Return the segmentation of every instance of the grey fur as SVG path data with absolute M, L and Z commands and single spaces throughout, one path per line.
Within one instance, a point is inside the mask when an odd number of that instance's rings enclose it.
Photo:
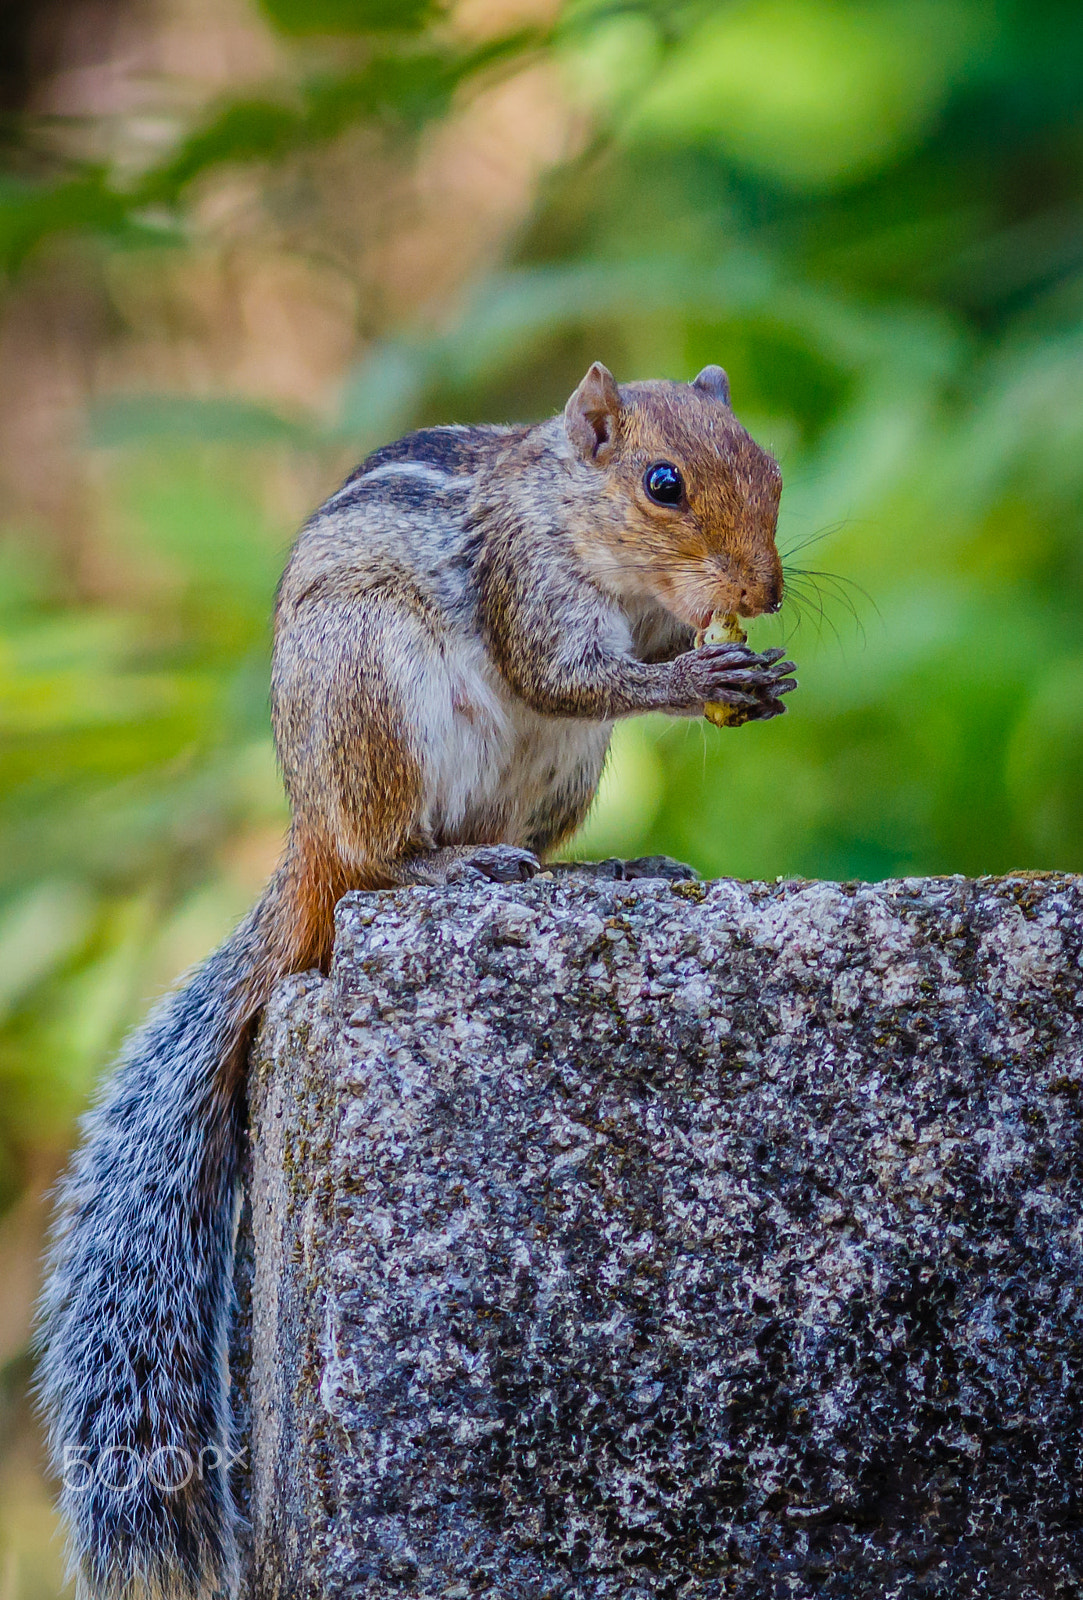
M 237 975 L 250 965 L 258 911 L 131 1037 L 116 1075 L 82 1123 L 83 1144 L 62 1186 L 49 1277 L 40 1313 L 47 1337 L 38 1382 L 49 1415 L 52 1462 L 64 1485 L 60 1502 L 68 1522 L 81 1594 L 116 1600 L 143 1593 L 166 1600 L 234 1589 L 236 1569 L 235 1523 L 226 1470 L 230 1449 L 225 1367 L 225 1337 L 232 1267 L 232 1227 L 239 1107 L 226 1065 L 235 1054 L 249 1007 Z M 196 1475 L 181 1493 L 160 1493 L 154 1482 L 170 1484 L 187 1475 L 190 1463 Z M 134 1487 L 122 1493 L 110 1485 L 133 1479 Z

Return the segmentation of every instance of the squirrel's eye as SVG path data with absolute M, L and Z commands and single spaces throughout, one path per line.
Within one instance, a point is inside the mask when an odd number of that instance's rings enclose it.
M 680 472 L 672 463 L 660 462 L 648 468 L 644 477 L 644 487 L 649 497 L 657 503 L 665 505 L 678 505 L 683 498 L 684 488 Z

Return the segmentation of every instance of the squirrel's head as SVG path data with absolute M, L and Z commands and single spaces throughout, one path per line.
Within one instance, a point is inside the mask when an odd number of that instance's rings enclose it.
M 736 612 L 745 618 L 780 609 L 784 577 L 775 538 L 782 479 L 776 460 L 755 443 L 733 415 L 727 376 L 719 366 L 707 366 L 691 384 L 657 381 L 618 386 L 607 368 L 595 362 L 566 404 L 563 425 L 579 463 L 596 473 L 598 520 L 580 535 L 584 555 L 606 583 L 629 595 L 650 595 L 687 624 L 703 628 L 714 612 Z

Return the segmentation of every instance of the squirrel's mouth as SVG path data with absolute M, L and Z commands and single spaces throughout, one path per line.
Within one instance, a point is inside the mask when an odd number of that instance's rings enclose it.
M 747 620 L 767 614 L 778 613 L 782 604 L 782 580 L 764 582 L 757 578 L 727 585 L 725 593 L 715 604 L 713 612 L 734 614 Z
M 679 592 L 673 592 L 663 597 L 663 605 L 683 623 L 701 633 L 706 630 L 715 616 L 722 614 L 747 614 L 744 608 L 739 606 L 731 590 L 707 603 L 701 587 L 700 592 L 693 597 L 686 597 Z
M 761 580 L 757 573 L 737 571 L 723 573 L 704 571 L 704 563 L 697 562 L 661 575 L 654 588 L 655 595 L 672 615 L 698 632 L 704 631 L 716 614 L 735 615 L 748 619 L 778 610 L 781 603 L 781 581 Z
M 755 597 L 732 585 L 728 585 L 714 594 L 710 604 L 705 604 L 702 589 L 692 605 L 680 604 L 680 596 L 672 596 L 670 605 L 680 619 L 702 632 L 709 626 L 713 618 L 719 615 L 737 615 L 747 620 L 760 615 L 773 607 L 765 604 L 758 604 Z

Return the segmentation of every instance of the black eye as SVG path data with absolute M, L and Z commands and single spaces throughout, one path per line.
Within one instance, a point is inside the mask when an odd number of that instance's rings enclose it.
M 665 505 L 678 505 L 683 498 L 684 488 L 680 472 L 672 463 L 660 462 L 649 467 L 644 476 L 644 487 L 649 497 L 657 503 Z

